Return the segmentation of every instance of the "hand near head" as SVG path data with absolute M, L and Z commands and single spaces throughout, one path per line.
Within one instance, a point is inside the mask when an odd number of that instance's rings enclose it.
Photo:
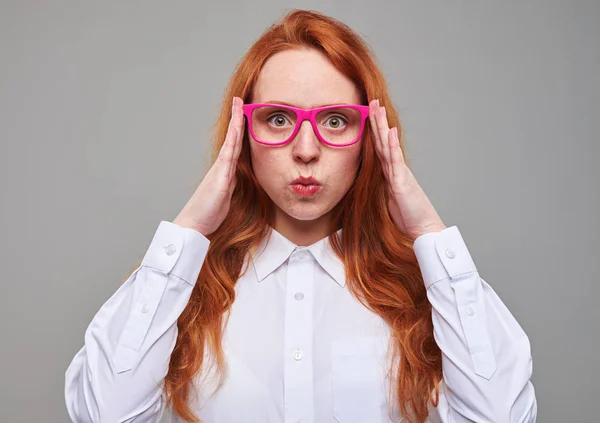
M 242 109 L 243 102 L 241 98 L 234 96 L 232 110 L 232 114 L 225 140 L 217 158 L 190 199 L 173 222 L 180 226 L 194 229 L 206 236 L 214 232 L 225 219 L 229 211 L 232 194 L 236 184 L 235 172 L 239 155 L 241 151 L 245 122 Z
M 390 192 L 388 208 L 393 221 L 401 232 L 405 233 L 414 241 L 422 235 L 431 232 L 442 232 L 446 227 L 431 202 L 407 165 L 400 144 L 397 127 L 389 129 L 385 107 L 379 105 L 379 100 L 371 100 L 370 105 L 370 121 L 374 136 L 377 155 L 381 162 L 385 178 Z

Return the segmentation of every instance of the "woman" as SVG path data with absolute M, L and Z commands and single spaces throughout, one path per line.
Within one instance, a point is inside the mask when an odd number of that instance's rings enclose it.
M 399 119 L 388 95 L 384 79 L 367 46 L 346 25 L 316 12 L 294 10 L 265 32 L 242 59 L 230 82 L 217 124 L 214 163 L 185 207 L 172 222 L 162 220 L 142 262 L 94 317 L 85 335 L 85 346 L 77 353 L 66 373 L 66 403 L 73 422 L 158 422 L 166 405 L 172 405 L 174 421 L 234 422 L 384 422 L 401 420 L 413 422 L 534 422 L 538 408 L 530 379 L 532 366 L 529 339 L 490 286 L 481 279 L 457 227 L 446 227 L 412 174 L 404 157 Z

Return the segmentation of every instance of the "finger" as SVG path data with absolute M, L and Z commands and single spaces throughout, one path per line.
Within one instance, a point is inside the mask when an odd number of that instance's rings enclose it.
M 231 116 L 229 122 L 225 139 L 218 158 L 221 160 L 221 167 L 224 175 L 227 179 L 228 183 L 231 179 L 232 169 L 234 166 L 234 161 L 236 146 L 237 134 L 235 126 L 235 120 L 236 116 L 235 109 L 235 96 L 232 102 Z
M 228 193 L 229 195 L 230 200 L 232 196 L 234 191 L 237 184 L 237 179 L 234 174 L 233 178 L 231 178 L 231 181 L 229 187 L 229 191 Z
M 229 121 L 225 139 L 219 153 L 218 159 L 225 163 L 229 163 L 227 156 L 229 153 L 228 149 L 232 146 L 228 142 L 231 137 L 231 130 L 233 126 L 232 124 L 235 116 L 234 109 L 234 102 L 232 102 L 231 116 Z
M 243 146 L 243 138 L 244 134 L 245 120 L 243 112 L 243 104 L 244 104 L 242 99 L 236 96 L 236 107 L 237 121 L 236 128 L 238 135 L 236 141 L 236 148 L 234 154 L 234 161 L 238 159 Z
M 227 158 L 225 165 L 227 169 L 227 180 L 230 181 L 232 177 L 235 172 L 236 161 L 234 156 L 235 152 L 235 146 L 236 140 L 238 136 L 236 127 L 232 125 L 228 133 L 228 139 L 227 141 L 229 144 L 227 151 L 228 151 Z
M 232 157 L 230 165 L 229 174 L 231 179 L 235 179 L 235 176 L 238 158 L 241 151 L 242 144 L 244 120 L 243 111 L 241 107 L 240 103 L 243 104 L 242 100 L 238 97 L 234 97 L 233 101 L 232 112 L 231 129 L 235 129 L 235 133 L 233 150 Z
M 380 139 L 376 121 L 375 117 L 375 113 L 379 106 L 379 100 L 372 100 L 369 105 L 370 106 L 369 111 L 369 119 L 373 135 L 376 152 L 380 160 L 384 159 L 383 158 L 382 144 Z
M 397 127 L 393 127 L 389 132 L 388 136 L 389 148 L 391 160 L 391 166 L 392 176 L 395 176 L 395 172 L 400 170 L 402 165 L 405 165 L 404 155 L 403 155 L 399 140 Z
M 233 125 L 233 124 L 235 116 L 235 97 L 233 97 L 231 105 L 231 114 L 230 119 L 228 125 L 228 131 Z
M 375 114 L 376 122 L 379 134 L 379 136 L 382 141 L 382 150 L 384 158 L 384 167 L 386 167 L 387 174 L 390 175 L 390 166 L 391 162 L 389 145 L 388 138 L 389 129 L 387 121 L 385 106 L 378 108 Z
M 230 180 L 231 164 L 233 157 L 235 142 L 235 138 L 237 135 L 234 127 L 229 127 L 218 157 L 219 165 L 218 164 L 219 172 L 228 182 Z
M 228 128 L 225 138 L 217 156 L 217 160 L 220 164 L 220 167 L 224 167 L 222 166 L 226 164 L 228 153 L 229 155 L 228 149 L 231 145 L 227 142 L 230 137 L 231 130 L 229 129 Z

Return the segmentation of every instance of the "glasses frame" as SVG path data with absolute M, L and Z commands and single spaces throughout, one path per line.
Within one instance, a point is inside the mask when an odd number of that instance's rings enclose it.
M 264 145 L 274 146 L 278 146 L 286 144 L 292 140 L 298 132 L 302 123 L 306 120 L 310 121 L 314 132 L 318 139 L 325 144 L 334 147 L 345 147 L 356 143 L 361 137 L 363 133 L 366 120 L 369 116 L 369 105 L 346 104 L 332 105 L 309 109 L 305 109 L 276 103 L 250 103 L 243 105 L 243 112 L 247 119 L 248 123 L 248 127 L 253 138 L 257 142 Z M 358 136 L 351 142 L 343 144 L 335 144 L 328 142 L 322 137 L 317 128 L 316 115 L 322 111 L 337 108 L 351 108 L 359 111 L 361 115 L 361 124 Z M 296 125 L 291 135 L 284 141 L 276 143 L 270 143 L 259 140 L 254 133 L 252 125 L 252 114 L 255 109 L 262 106 L 275 107 L 291 111 L 296 114 L 297 118 Z

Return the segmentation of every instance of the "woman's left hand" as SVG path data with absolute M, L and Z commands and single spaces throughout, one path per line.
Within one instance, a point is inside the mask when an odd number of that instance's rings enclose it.
M 376 148 L 390 192 L 390 197 L 388 206 L 392 219 L 400 231 L 408 235 L 413 241 L 425 233 L 443 231 L 446 227 L 428 198 L 405 163 L 404 156 L 401 149 L 396 127 L 390 129 L 388 125 L 385 108 L 379 106 L 379 100 L 372 100 L 370 104 L 370 121 L 375 137 Z

